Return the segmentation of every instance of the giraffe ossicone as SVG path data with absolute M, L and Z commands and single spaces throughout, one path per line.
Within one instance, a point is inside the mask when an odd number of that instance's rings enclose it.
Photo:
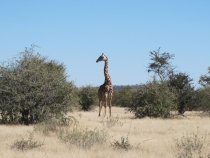
M 109 108 L 110 118 L 111 116 L 112 99 L 113 93 L 113 88 L 110 75 L 109 76 L 108 69 L 108 59 L 104 54 L 103 52 L 102 55 L 95 61 L 98 62 L 103 61 L 105 62 L 104 67 L 104 73 L 105 79 L 104 83 L 100 86 L 98 90 L 99 106 L 99 115 L 97 116 L 100 116 L 101 110 L 103 105 L 105 108 L 105 112 L 104 116 L 106 116 L 106 109 L 108 101 L 109 99 Z

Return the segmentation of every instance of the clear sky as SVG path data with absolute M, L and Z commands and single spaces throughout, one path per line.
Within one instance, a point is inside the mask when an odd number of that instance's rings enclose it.
M 96 63 L 97 58 L 103 53 L 109 58 L 109 71 L 114 85 L 129 85 L 145 83 L 152 78 L 146 71 L 149 62 L 150 64 L 149 52 L 155 50 L 161 47 L 160 52 L 168 52 L 175 55 L 172 65 L 176 66 L 177 71 L 188 73 L 196 85 L 200 76 L 207 73 L 207 69 L 210 64 L 210 0 L 59 0 L 21 0 L 17 1 L 13 0 L 0 0 L 0 61 L 6 61 L 17 55 L 18 52 L 24 51 L 25 47 L 30 47 L 31 43 L 39 46 L 36 51 L 50 59 L 64 63 L 67 69 L 67 73 L 74 82 L 76 86 L 84 86 L 89 84 L 95 86 L 100 86 L 104 81 L 103 70 L 104 62 Z

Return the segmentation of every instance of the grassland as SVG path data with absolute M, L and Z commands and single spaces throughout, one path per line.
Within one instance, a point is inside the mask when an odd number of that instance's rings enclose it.
M 181 116 L 176 116 L 170 119 L 156 119 L 150 118 L 138 119 L 134 119 L 133 114 L 126 112 L 124 108 L 113 107 L 113 113 L 112 111 L 113 120 L 111 121 L 106 117 L 98 117 L 98 109 L 90 112 L 75 112 L 71 114 L 78 120 L 81 127 L 86 127 L 91 130 L 95 128 L 105 130 L 109 135 L 106 142 L 102 144 L 96 144 L 90 149 L 85 149 L 71 145 L 67 145 L 57 138 L 56 134 L 52 133 L 45 135 L 39 132 L 35 132 L 33 139 L 40 142 L 44 141 L 44 145 L 38 148 L 22 151 L 15 149 L 10 149 L 15 140 L 19 140 L 22 138 L 28 138 L 29 134 L 35 128 L 32 126 L 0 125 L 0 157 L 5 158 L 71 158 L 105 158 L 109 157 L 116 158 L 129 158 L 127 157 L 135 158 L 139 157 L 148 158 L 172 158 L 177 156 L 181 149 L 176 146 L 177 140 L 182 140 L 183 136 L 187 137 L 191 134 L 195 134 L 199 138 L 200 142 L 203 146 L 201 155 L 206 158 L 210 150 L 209 142 L 210 144 L 210 116 L 202 116 L 202 114 L 198 112 L 186 112 L 185 117 Z M 122 136 L 129 139 L 129 143 L 133 148 L 127 150 L 119 149 L 115 149 L 109 144 L 120 140 Z M 195 153 L 193 157 L 197 156 Z

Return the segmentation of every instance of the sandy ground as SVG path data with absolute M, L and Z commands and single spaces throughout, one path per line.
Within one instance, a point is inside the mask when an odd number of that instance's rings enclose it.
M 89 150 L 80 148 L 73 145 L 69 146 L 59 140 L 55 134 L 48 135 L 44 135 L 38 132 L 34 132 L 34 140 L 42 142 L 44 141 L 44 145 L 42 147 L 25 151 L 21 151 L 10 148 L 15 140 L 21 140 L 21 138 L 28 138 L 29 134 L 35 128 L 31 126 L 0 125 L 0 158 L 7 158 L 57 158 L 104 158 L 110 157 L 115 158 L 125 158 L 129 157 L 134 158 L 140 157 L 147 158 L 170 158 L 176 157 L 178 152 L 175 146 L 175 139 L 180 140 L 184 135 L 193 133 L 201 137 L 206 134 L 206 142 L 210 142 L 210 116 L 202 116 L 197 112 L 189 112 L 185 114 L 185 117 L 177 116 L 171 119 L 156 119 L 152 118 L 134 119 L 133 114 L 126 112 L 124 108 L 114 107 L 112 109 L 112 114 L 115 124 L 111 127 L 105 127 L 105 123 L 107 123 L 108 117 L 98 117 L 98 109 L 90 112 L 75 112 L 69 115 L 75 116 L 79 122 L 81 127 L 86 127 L 89 129 L 103 129 L 107 131 L 109 135 L 108 141 L 101 145 L 95 145 Z M 114 140 L 120 140 L 121 137 L 128 137 L 129 141 L 133 148 L 127 151 L 117 149 L 113 149 L 110 145 L 110 142 L 114 142 Z M 210 147 L 204 151 L 206 152 L 210 151 Z M 103 108 L 101 112 L 105 112 Z

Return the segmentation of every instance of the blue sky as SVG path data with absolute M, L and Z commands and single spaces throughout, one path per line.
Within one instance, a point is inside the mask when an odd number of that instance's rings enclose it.
M 160 0 L 102 0 L 77 0 L 79 1 L 67 0 L 58 1 L 52 0 L 43 0 L 25 1 L 27 0 L 14 1 L 0 0 L 0 61 L 6 61 L 17 55 L 18 52 L 24 51 L 25 47 L 30 47 L 31 43 L 39 46 L 36 51 L 50 59 L 64 63 L 67 69 L 67 73 L 77 86 L 84 86 L 89 84 L 94 86 L 98 86 L 104 83 L 103 69 L 104 63 L 96 63 L 97 58 L 103 53 L 109 58 L 109 71 L 114 85 L 129 85 L 145 83 L 151 79 L 152 74 L 149 75 L 146 70 L 149 63 L 149 52 L 155 50 L 161 47 L 160 52 L 168 52 L 175 55 L 172 65 L 176 66 L 177 71 L 188 73 L 196 85 L 200 76 L 207 73 L 207 69 L 210 64 L 210 1 L 206 0 L 176 0 L 172 1 Z

